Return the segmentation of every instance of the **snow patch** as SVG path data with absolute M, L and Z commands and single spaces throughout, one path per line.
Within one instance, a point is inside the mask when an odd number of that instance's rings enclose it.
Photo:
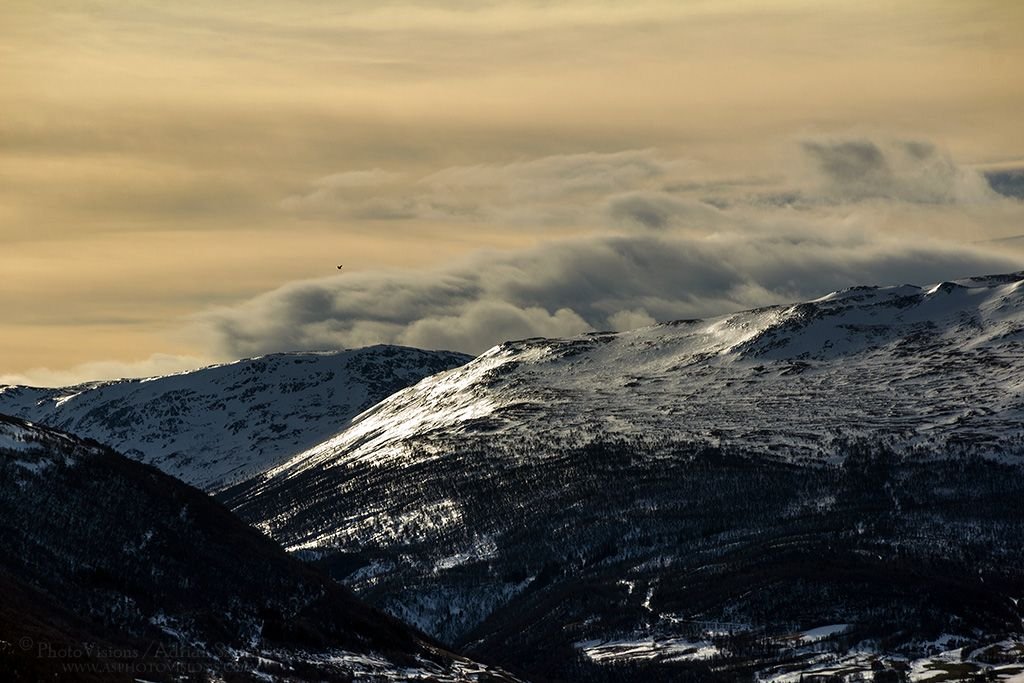
M 603 640 L 592 640 L 577 642 L 574 646 L 593 662 L 602 663 L 643 660 L 656 660 L 677 662 L 706 660 L 720 655 L 721 651 L 709 641 L 694 641 L 683 638 L 656 639 L 652 638 Z

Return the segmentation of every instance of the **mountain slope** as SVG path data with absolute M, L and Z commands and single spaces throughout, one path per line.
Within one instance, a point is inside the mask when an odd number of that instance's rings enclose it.
M 616 681 L 638 666 L 637 680 L 655 680 L 651 667 L 668 666 L 667 680 L 712 680 L 715 670 L 726 680 L 810 657 L 791 648 L 792 634 L 843 623 L 821 646 L 845 652 L 862 642 L 908 660 L 928 654 L 923 641 L 943 635 L 1008 637 L 1021 631 L 1015 600 L 1024 592 L 1024 475 L 1024 274 L 916 286 L 854 288 L 802 304 L 765 308 L 704 321 L 683 321 L 622 333 L 504 343 L 463 367 L 425 379 L 377 404 L 332 439 L 220 495 L 229 506 L 293 550 L 316 559 L 366 598 L 440 637 L 529 667 L 536 674 L 596 681 L 612 665 Z M 864 664 L 890 668 L 891 659 Z
M 12 386 L 0 387 L 0 411 L 98 440 L 134 458 L 153 465 L 189 483 L 209 490 L 256 474 L 291 457 L 342 429 L 353 417 L 394 392 L 432 374 L 466 363 L 471 358 L 462 354 L 389 346 L 377 346 L 338 353 L 276 354 L 164 377 L 96 383 L 53 389 Z
M 130 680 L 142 677 L 148 680 L 206 680 L 207 676 L 233 676 L 232 680 L 268 680 L 274 675 L 301 680 L 510 680 L 504 675 L 450 654 L 399 622 L 365 605 L 326 577 L 294 559 L 201 492 L 96 444 L 0 415 L 0 579 L 5 597 L 0 610 L 0 668 L 10 680 Z
M 277 467 L 268 477 L 365 457 L 375 462 L 402 457 L 406 443 L 429 443 L 432 434 L 478 433 L 493 439 L 544 438 L 650 434 L 719 441 L 794 458 L 828 456 L 830 442 L 880 432 L 911 445 L 960 444 L 1004 450 L 1000 444 L 1024 435 L 1024 384 L 1020 364 L 1024 332 L 1024 274 L 943 283 L 928 287 L 859 287 L 798 305 L 769 307 L 708 320 L 683 321 L 617 334 L 596 334 L 565 340 L 534 339 L 502 344 L 457 370 L 431 378 L 382 402 L 337 436 Z

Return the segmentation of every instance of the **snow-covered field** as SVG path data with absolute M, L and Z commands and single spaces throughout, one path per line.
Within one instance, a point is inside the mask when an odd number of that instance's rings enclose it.
M 598 640 L 583 641 L 576 644 L 577 648 L 583 652 L 591 661 L 598 662 L 643 660 L 655 660 L 663 662 L 704 660 L 720 655 L 720 650 L 709 641 L 693 641 L 683 638 L 669 638 L 659 639 L 651 637 L 638 639 Z

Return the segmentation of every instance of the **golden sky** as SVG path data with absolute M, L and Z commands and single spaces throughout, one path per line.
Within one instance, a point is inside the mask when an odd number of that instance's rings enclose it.
M 932 258 L 938 267 L 983 267 L 1021 260 L 1020 241 L 984 242 L 1024 233 L 1020 200 L 991 194 L 980 170 L 1024 167 L 1024 3 L 1007 0 L 770 1 L 502 2 L 51 0 L 5 0 L 0 6 L 0 330 L 4 344 L 0 380 L 46 383 L 174 370 L 254 352 L 386 342 L 459 345 L 473 352 L 500 333 L 570 333 L 615 321 L 643 321 L 683 310 L 671 302 L 689 300 L 700 314 L 814 291 L 818 278 L 769 286 L 755 258 L 722 290 L 637 292 L 635 300 L 583 305 L 579 286 L 526 295 L 516 281 L 478 281 L 466 273 L 534 262 L 572 272 L 572 245 L 643 238 L 636 223 L 687 251 L 798 232 L 826 238 L 852 277 L 898 275 L 875 267 L 896 250 L 915 263 Z M 240 318 L 278 315 L 291 293 L 323 278 L 333 303 L 306 316 L 289 309 L 283 317 L 316 331 L 296 338 L 273 330 L 274 320 Z M 451 279 L 462 283 L 457 305 L 422 302 L 389 317 L 373 312 L 373 298 L 402 287 L 433 291 Z M 474 329 L 463 338 L 426 333 L 452 323 Z

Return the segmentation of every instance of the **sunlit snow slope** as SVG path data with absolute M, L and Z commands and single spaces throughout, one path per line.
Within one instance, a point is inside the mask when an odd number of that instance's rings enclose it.
M 906 446 L 938 446 L 1005 452 L 1005 444 L 1018 442 L 1024 430 L 1024 273 L 967 279 L 927 286 L 860 287 L 834 293 L 811 302 L 753 310 L 712 319 L 674 322 L 617 334 L 603 333 L 562 340 L 534 339 L 501 344 L 463 367 L 427 379 L 387 399 L 335 437 L 268 472 L 268 478 L 287 477 L 304 470 L 367 459 L 378 463 L 405 456 L 411 444 L 428 447 L 435 439 L 450 443 L 460 435 L 483 435 L 492 440 L 567 438 L 584 441 L 610 435 L 653 435 L 726 443 L 795 460 L 827 458 L 844 439 L 881 434 Z
M 282 462 L 344 428 L 353 417 L 394 392 L 425 377 L 467 362 L 471 357 L 451 352 L 434 352 L 394 346 L 377 346 L 338 353 L 276 354 L 164 377 L 96 383 L 64 388 L 0 387 L 0 411 L 98 440 L 134 458 L 153 465 L 189 483 L 211 490 Z

